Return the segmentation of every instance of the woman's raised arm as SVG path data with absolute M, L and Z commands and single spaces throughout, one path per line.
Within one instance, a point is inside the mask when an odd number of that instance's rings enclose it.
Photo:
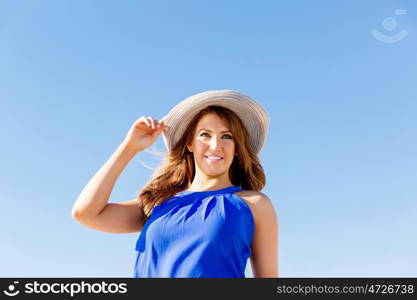
M 165 127 L 162 122 L 158 124 L 158 121 L 150 117 L 140 117 L 133 125 L 127 134 L 125 139 L 111 156 L 92 178 L 84 188 L 78 197 L 72 209 L 72 216 L 77 222 L 93 229 L 108 232 L 115 232 L 120 233 L 140 231 L 142 222 L 143 214 L 139 201 L 135 199 L 120 203 L 108 203 L 110 195 L 119 176 L 129 162 L 137 153 L 142 151 L 154 143 L 156 139 Z

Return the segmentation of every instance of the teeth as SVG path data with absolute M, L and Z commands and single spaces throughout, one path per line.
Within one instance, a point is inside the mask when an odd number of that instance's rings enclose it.
M 214 160 L 218 160 L 223 159 L 221 157 L 207 156 L 206 157 L 206 158 Z

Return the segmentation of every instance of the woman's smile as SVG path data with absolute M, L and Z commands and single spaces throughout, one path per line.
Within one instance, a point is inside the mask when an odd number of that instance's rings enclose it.
M 208 161 L 210 163 L 216 163 L 224 159 L 222 158 L 224 157 L 212 156 L 204 156 L 207 162 Z

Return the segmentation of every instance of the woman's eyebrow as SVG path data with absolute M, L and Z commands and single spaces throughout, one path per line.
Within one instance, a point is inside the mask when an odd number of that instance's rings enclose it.
M 199 132 L 204 130 L 205 131 L 212 132 L 212 131 L 208 129 L 203 128 L 199 130 Z M 221 133 L 231 132 L 230 133 L 232 132 L 229 130 L 225 131 L 221 131 Z

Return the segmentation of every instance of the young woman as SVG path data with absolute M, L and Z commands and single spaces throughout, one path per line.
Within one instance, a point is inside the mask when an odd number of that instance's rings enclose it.
M 96 230 L 113 233 L 141 232 L 135 246 L 137 252 L 134 270 L 134 277 L 245 277 L 244 271 L 249 257 L 255 277 L 278 278 L 278 220 L 271 200 L 261 191 L 265 184 L 265 176 L 258 157 L 264 143 L 269 124 L 268 114 L 257 102 L 247 96 L 233 90 L 215 90 L 196 94 L 180 102 L 160 122 L 151 117 L 141 117 L 133 125 L 117 150 L 84 188 L 73 207 L 72 217 L 80 223 Z M 153 177 L 140 192 L 138 198 L 121 203 L 107 203 L 113 187 L 119 175 L 133 157 L 153 144 L 161 132 L 168 151 L 164 164 L 157 169 Z

